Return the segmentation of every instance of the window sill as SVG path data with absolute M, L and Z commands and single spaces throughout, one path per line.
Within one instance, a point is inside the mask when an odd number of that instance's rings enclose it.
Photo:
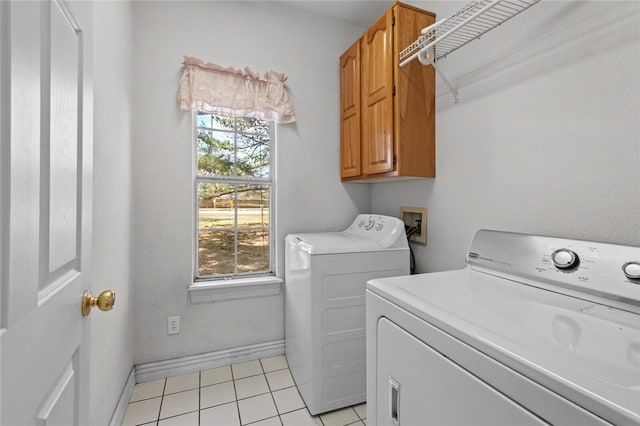
M 281 291 L 283 280 L 274 276 L 269 276 L 265 277 L 257 277 L 227 280 L 197 282 L 192 284 L 188 289 L 191 304 L 211 303 L 232 300 L 260 297 L 278 295 Z

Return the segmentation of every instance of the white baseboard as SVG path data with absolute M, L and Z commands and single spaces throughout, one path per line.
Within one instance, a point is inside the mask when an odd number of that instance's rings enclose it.
M 122 425 L 126 412 L 128 405 L 134 391 L 135 385 L 136 384 L 135 377 L 135 367 L 133 367 L 129 375 L 115 409 L 109 424 L 111 426 L 118 426 Z
M 159 379 L 167 377 L 190 373 L 237 363 L 255 360 L 262 358 L 284 354 L 284 339 L 279 340 L 213 352 L 184 357 L 161 361 L 138 364 L 135 367 L 135 383 L 140 383 Z

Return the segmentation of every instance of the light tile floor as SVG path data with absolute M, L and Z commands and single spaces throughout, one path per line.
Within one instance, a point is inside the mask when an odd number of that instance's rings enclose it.
M 123 426 L 151 425 L 164 426 L 237 426 L 244 425 L 267 426 L 343 426 L 347 425 L 362 426 L 366 425 L 366 403 L 316 416 L 311 416 L 304 403 L 292 378 L 284 355 L 262 359 L 139 384 L 136 385 L 123 422 Z

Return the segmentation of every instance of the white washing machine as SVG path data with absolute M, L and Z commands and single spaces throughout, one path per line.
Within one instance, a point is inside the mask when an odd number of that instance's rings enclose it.
M 367 288 L 367 425 L 384 425 L 640 425 L 640 247 L 635 247 L 490 231 L 478 231 L 467 255 L 467 269 L 368 281 Z
M 342 232 L 295 234 L 287 235 L 285 245 L 285 349 L 291 373 L 310 412 L 316 414 L 364 402 L 366 397 L 365 300 L 366 281 L 375 278 L 396 276 L 409 274 L 409 250 L 403 222 L 396 218 L 377 215 L 359 215 L 348 229 Z

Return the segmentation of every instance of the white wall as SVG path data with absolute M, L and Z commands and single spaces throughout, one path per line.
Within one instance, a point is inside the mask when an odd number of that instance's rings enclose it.
M 338 57 L 361 34 L 361 28 L 269 2 L 135 2 L 134 7 L 134 129 L 135 141 L 133 151 L 134 206 L 133 233 L 134 238 L 133 273 L 136 289 L 136 363 L 165 359 L 283 339 L 283 297 L 279 296 L 204 305 L 189 305 L 186 289 L 192 280 L 192 120 L 190 114 L 178 109 L 176 95 L 184 55 L 191 55 L 223 66 L 248 67 L 257 72 L 273 70 L 288 74 L 287 86 L 299 120 L 296 124 L 279 126 L 277 130 L 277 208 L 278 274 L 283 275 L 283 237 L 290 232 L 339 230 L 345 228 L 357 213 L 369 210 L 370 188 L 366 185 L 342 185 L 339 179 L 339 96 Z M 181 315 L 181 334 L 167 337 L 166 324 L 169 315 Z
M 132 88 L 132 10 L 130 2 L 109 2 L 94 3 L 94 148 L 93 267 L 91 289 L 95 296 L 107 288 L 116 291 L 116 303 L 114 309 L 107 313 L 94 310 L 91 315 L 91 385 L 90 410 L 93 424 L 98 425 L 108 424 L 132 367 L 134 354 L 133 323 L 134 312 L 132 282 L 130 278 L 131 254 L 131 194 Z
M 460 103 L 455 106 L 442 80 L 437 80 L 437 178 L 430 180 L 374 185 L 372 189 L 372 211 L 396 215 L 402 205 L 426 206 L 428 210 L 428 239 L 426 247 L 414 244 L 419 272 L 463 268 L 465 254 L 476 230 L 485 228 L 636 245 L 640 245 L 640 2 L 564 2 L 542 1 L 531 9 L 440 62 L 448 78 L 460 86 Z M 462 2 L 411 2 L 445 17 L 462 6 Z

